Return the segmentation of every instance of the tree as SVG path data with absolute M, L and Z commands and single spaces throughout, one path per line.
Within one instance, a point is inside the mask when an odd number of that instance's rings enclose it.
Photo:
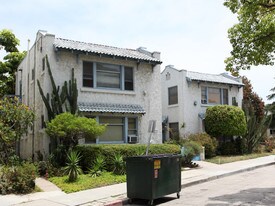
M 265 112 L 265 108 L 263 100 L 259 97 L 257 93 L 253 92 L 253 88 L 251 84 L 250 80 L 246 79 L 248 78 L 244 76 L 242 78 L 243 85 L 244 83 L 243 92 L 243 109 L 245 110 L 244 106 L 245 107 L 253 107 L 253 112 L 254 110 L 257 120 L 260 121 L 263 117 Z
M 3 61 L 0 61 L 0 97 L 4 96 L 6 94 L 15 94 L 15 73 L 20 63 L 26 55 L 26 52 L 19 52 L 17 46 L 19 46 L 19 41 L 11 31 L 6 29 L 4 29 L 0 31 L 0 50 L 3 49 L 8 53 L 5 57 L 4 55 Z
M 245 116 L 243 110 L 240 108 L 235 106 L 223 105 L 216 105 L 218 106 L 208 107 L 206 111 L 205 124 L 205 129 L 208 134 L 214 137 L 221 137 L 240 136 L 246 133 L 246 125 Z
M 105 125 L 99 125 L 94 118 L 80 117 L 67 112 L 58 115 L 53 119 L 49 122 L 47 123 L 46 132 L 49 136 L 53 138 L 57 138 L 61 144 L 65 146 L 67 150 L 74 147 L 78 144 L 78 140 L 85 137 L 90 138 L 95 138 L 100 135 L 105 131 Z
M 0 100 L 0 153 L 0 157 L 3 163 L 7 164 L 9 161 L 9 157 L 15 154 L 14 148 L 16 140 L 19 140 L 22 135 L 27 132 L 29 126 L 31 126 L 34 119 L 34 112 L 30 110 L 30 108 L 20 102 L 18 98 L 5 98 L 2 100 Z
M 232 45 L 233 49 L 231 52 L 231 56 L 225 60 L 226 66 L 226 70 L 231 72 L 232 74 L 237 75 L 239 70 L 249 70 L 252 65 L 256 66 L 261 65 L 274 65 L 275 37 L 275 4 L 274 0 L 225 0 L 224 5 L 230 9 L 233 13 L 238 15 L 238 19 L 239 23 L 235 25 L 228 30 L 228 36 Z

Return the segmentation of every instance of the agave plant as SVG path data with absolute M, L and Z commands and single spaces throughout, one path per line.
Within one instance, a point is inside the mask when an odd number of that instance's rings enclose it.
M 66 165 L 68 165 L 63 169 L 65 170 L 65 174 L 68 175 L 69 179 L 69 181 L 73 182 L 74 181 L 77 179 L 78 175 L 82 173 L 81 167 L 79 166 L 79 162 L 81 158 L 81 157 L 79 153 L 75 151 L 70 151 L 67 156 L 67 161 Z
M 113 173 L 117 175 L 122 175 L 126 173 L 126 165 L 123 159 L 123 155 L 119 154 L 115 154 L 112 160 L 112 163 Z
M 101 155 L 97 157 L 93 162 L 93 166 L 90 170 L 89 173 L 90 173 L 92 177 L 96 177 L 101 175 L 102 173 L 103 172 L 104 172 L 106 168 L 106 164 L 104 156 L 101 156 Z

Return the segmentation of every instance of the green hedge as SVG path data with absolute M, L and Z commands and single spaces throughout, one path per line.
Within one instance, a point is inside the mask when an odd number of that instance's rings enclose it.
M 101 155 L 105 157 L 107 168 L 107 170 L 111 171 L 110 167 L 111 163 L 113 157 L 117 154 L 123 155 L 123 157 L 125 157 L 141 155 L 145 154 L 146 149 L 146 145 L 140 144 L 115 144 L 109 145 L 111 144 L 105 145 L 102 144 L 98 145 L 79 145 L 75 148 L 81 155 L 81 159 L 80 164 L 82 168 L 84 171 L 88 171 L 92 166 L 93 161 L 97 158 L 96 157 Z M 179 154 L 180 152 L 180 147 L 176 145 L 168 144 L 151 144 L 149 150 L 149 154 Z

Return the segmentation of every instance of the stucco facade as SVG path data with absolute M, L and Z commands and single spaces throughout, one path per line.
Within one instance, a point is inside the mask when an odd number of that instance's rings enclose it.
M 27 55 L 18 68 L 16 85 L 16 93 L 22 96 L 22 102 L 34 109 L 36 116 L 33 128 L 29 129 L 28 135 L 22 138 L 20 145 L 20 152 L 23 157 L 29 157 L 34 155 L 38 150 L 43 154 L 48 154 L 50 141 L 43 128 L 43 120 L 48 121 L 47 112 L 38 89 L 37 82 L 38 79 L 44 92 L 51 94 L 52 90 L 48 70 L 43 59 L 47 54 L 56 85 L 62 86 L 64 82 L 70 80 L 72 68 L 74 68 L 75 78 L 77 79 L 78 97 L 78 102 L 87 103 L 92 102 L 131 105 L 138 105 L 144 109 L 144 114 L 127 113 L 89 112 L 81 112 L 86 116 L 96 117 L 97 119 L 103 116 L 123 118 L 122 127 L 125 127 L 125 122 L 128 117 L 136 118 L 137 122 L 137 126 L 138 143 L 146 143 L 149 136 L 148 131 L 149 120 L 156 120 L 156 130 L 153 139 L 153 143 L 161 143 L 161 103 L 160 70 L 160 52 L 155 52 L 151 53 L 144 51 L 152 59 L 156 62 L 144 61 L 137 59 L 107 54 L 103 55 L 89 51 L 85 52 L 71 49 L 58 49 L 53 45 L 56 40 L 54 35 L 38 31 L 36 40 L 34 44 L 30 49 Z M 120 68 L 129 67 L 133 69 L 133 89 L 129 91 L 117 89 L 99 88 L 83 87 L 83 61 L 122 66 Z M 127 136 L 122 138 L 120 143 L 127 143 Z M 127 135 L 127 129 L 123 128 L 123 136 Z M 101 143 L 100 136 L 95 143 Z M 22 84 L 22 91 L 20 88 Z
M 170 123 L 178 123 L 179 136 L 182 137 L 192 134 L 197 133 L 204 132 L 204 128 L 203 121 L 204 117 L 207 107 L 215 105 L 210 103 L 202 103 L 202 87 L 207 88 L 216 88 L 220 90 L 225 89 L 228 93 L 227 99 L 229 105 L 232 105 L 235 98 L 237 104 L 241 107 L 243 95 L 243 90 L 241 80 L 222 74 L 221 78 L 228 80 L 229 83 L 222 82 L 212 82 L 207 80 L 199 79 L 190 80 L 187 70 L 179 70 L 174 68 L 173 66 L 169 65 L 163 70 L 161 74 L 162 94 L 162 112 L 163 118 L 166 122 L 168 128 Z M 169 104 L 168 89 L 177 86 L 177 96 L 178 100 L 176 104 Z M 169 139 L 169 133 L 167 129 L 164 135 L 164 139 Z M 208 76 L 212 76 L 209 74 L 196 73 L 201 77 Z M 212 75 L 218 80 L 220 76 Z M 184 127 L 180 126 L 184 125 Z

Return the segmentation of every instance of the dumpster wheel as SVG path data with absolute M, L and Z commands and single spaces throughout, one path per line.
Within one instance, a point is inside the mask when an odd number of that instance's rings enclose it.
M 151 205 L 155 205 L 153 203 L 154 200 L 149 200 L 148 203 L 148 205 L 153 206 Z
M 177 196 L 178 200 L 180 197 L 180 193 L 178 191 Z

